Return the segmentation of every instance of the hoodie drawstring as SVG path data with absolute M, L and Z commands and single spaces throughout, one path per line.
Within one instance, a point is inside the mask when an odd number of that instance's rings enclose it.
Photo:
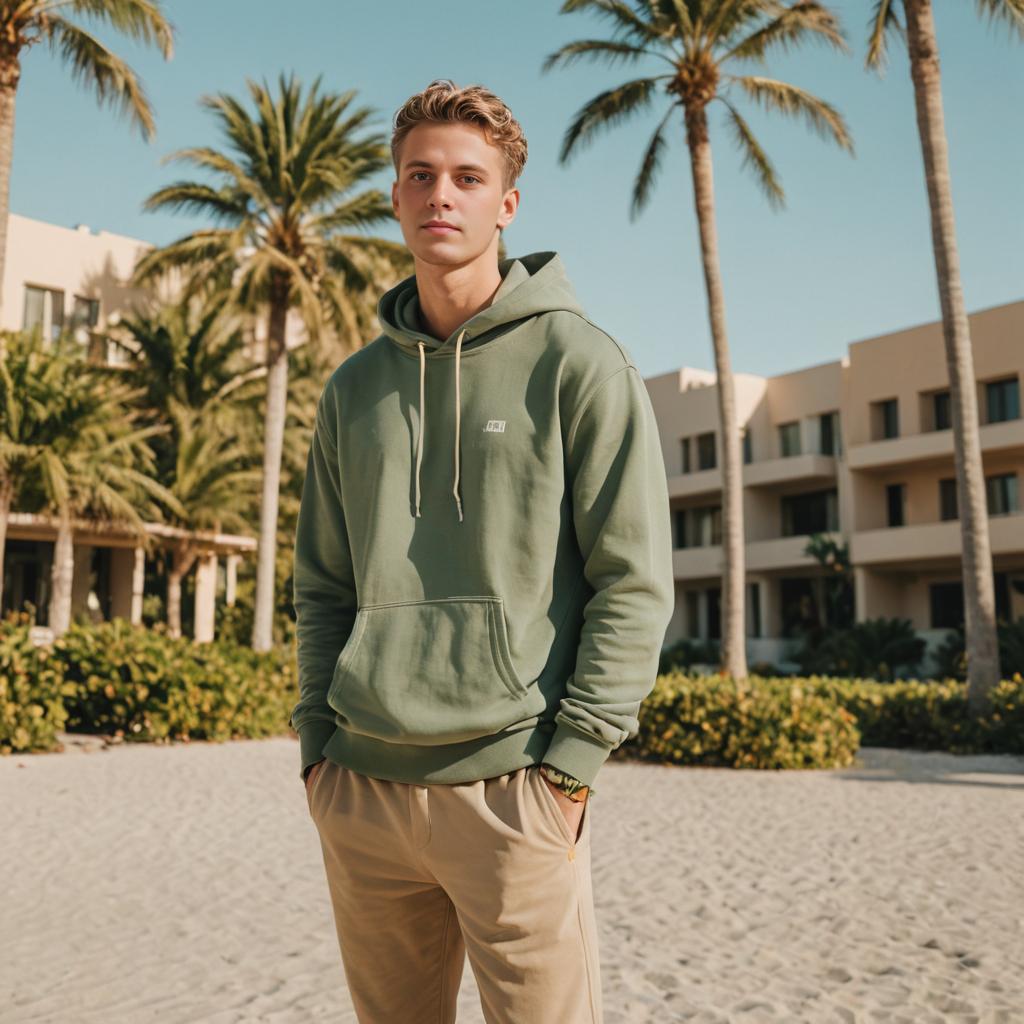
M 459 488 L 460 462 L 460 419 L 461 415 L 460 374 L 461 342 L 466 332 L 462 330 L 457 338 L 455 362 L 455 436 L 454 451 L 454 477 L 453 492 L 459 515 L 459 520 L 463 522 L 463 513 Z M 417 442 L 416 477 L 415 483 L 416 503 L 415 517 L 421 517 L 420 507 L 421 503 L 420 474 L 425 426 L 425 404 L 424 399 L 425 359 L 424 342 L 417 341 L 420 357 L 419 426 Z

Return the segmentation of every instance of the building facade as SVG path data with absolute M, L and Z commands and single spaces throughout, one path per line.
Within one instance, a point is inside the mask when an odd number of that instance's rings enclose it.
M 846 543 L 852 563 L 856 619 L 909 618 L 931 652 L 963 618 L 960 529 L 957 514 L 947 369 L 940 321 L 852 343 L 844 359 L 773 377 L 736 374 L 737 417 L 743 433 L 743 476 L 747 589 L 746 622 L 749 661 L 790 666 L 805 626 L 823 618 L 825 568 L 806 549 L 811 534 L 825 533 Z M 673 522 L 676 610 L 665 641 L 717 639 L 720 633 L 721 517 L 720 437 L 715 376 L 685 368 L 646 379 L 663 442 Z M 1024 300 L 970 314 L 998 615 L 1008 620 L 1024 616 L 1024 520 L 1020 496 L 1024 465 L 1024 422 L 1021 418 L 1021 392 L 1024 373 Z
M 46 339 L 70 329 L 92 358 L 112 365 L 125 364 L 132 354 L 115 341 L 119 318 L 150 298 L 172 300 L 174 281 L 145 293 L 128 285 L 137 261 L 152 247 L 151 243 L 105 231 L 94 232 L 85 225 L 68 228 L 13 214 L 9 218 L 0 328 L 7 330 L 39 328 Z M 152 558 L 156 548 L 190 540 L 202 549 L 195 568 L 193 637 L 199 642 L 213 640 L 217 596 L 234 605 L 238 560 L 256 551 L 256 538 L 226 534 L 196 534 L 159 523 L 148 523 L 144 540 L 96 522 L 75 522 L 72 615 L 99 621 L 118 616 L 141 622 L 147 557 Z M 47 634 L 53 547 L 57 525 L 46 516 L 15 511 L 7 524 L 0 615 L 32 605 L 42 638 Z

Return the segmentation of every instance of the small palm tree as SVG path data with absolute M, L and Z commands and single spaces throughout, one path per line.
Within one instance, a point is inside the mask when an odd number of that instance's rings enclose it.
M 173 516 L 170 521 L 190 533 L 172 543 L 167 568 L 167 624 L 171 636 L 182 636 L 181 609 L 182 581 L 207 546 L 194 532 L 228 530 L 241 533 L 251 528 L 244 514 L 248 505 L 258 499 L 259 445 L 251 440 L 259 432 L 255 389 L 263 387 L 243 356 L 246 342 L 239 318 L 221 315 L 220 301 L 214 293 L 205 300 L 175 303 L 127 316 L 117 327 L 117 340 L 135 354 L 132 362 L 118 374 L 139 394 L 139 414 L 167 427 L 153 442 L 158 477 L 187 511 L 186 517 Z
M 9 208 L 9 191 L 14 135 L 16 95 L 20 79 L 22 51 L 42 41 L 70 67 L 73 77 L 92 88 L 98 100 L 121 109 L 148 140 L 155 132 L 153 111 L 135 72 L 85 28 L 69 19 L 66 14 L 80 15 L 110 26 L 135 41 L 156 45 L 167 60 L 173 54 L 173 28 L 161 12 L 161 0 L 0 0 L 0 173 L 0 284 L 3 280 Z
M 597 95 L 578 111 L 564 136 L 559 160 L 563 164 L 601 129 L 608 129 L 649 108 L 660 89 L 670 100 L 644 152 L 632 192 L 631 220 L 647 205 L 665 146 L 666 130 L 678 107 L 689 152 L 716 370 L 722 451 L 723 505 L 723 611 L 721 660 L 724 670 L 737 679 L 747 675 L 744 618 L 744 538 L 742 504 L 742 467 L 717 239 L 708 108 L 716 100 L 722 104 L 734 140 L 772 207 L 784 204 L 784 192 L 772 164 L 735 104 L 736 91 L 770 111 L 803 118 L 811 129 L 852 153 L 853 145 L 844 120 L 834 107 L 799 87 L 757 74 L 736 74 L 732 69 L 747 64 L 764 65 L 769 51 L 786 49 L 816 39 L 844 52 L 847 48 L 835 15 L 816 0 L 795 0 L 787 5 L 774 0 L 636 0 L 633 6 L 623 0 L 565 0 L 559 13 L 589 11 L 609 18 L 621 38 L 569 42 L 544 60 L 542 71 L 584 58 L 633 63 L 649 57 L 669 65 L 668 72 L 633 79 Z
M 43 379 L 48 357 L 40 331 L 29 332 L 4 332 L 0 337 L 0 607 L 2 607 L 5 545 L 9 518 L 15 496 L 32 474 L 34 466 L 41 455 L 39 439 L 47 408 L 36 400 L 36 385 Z
M 245 443 L 246 431 L 226 430 L 220 417 L 179 406 L 172 401 L 171 414 L 175 423 L 176 457 L 173 477 L 168 483 L 169 490 L 188 512 L 174 524 L 190 531 L 190 535 L 178 539 L 172 546 L 167 573 L 167 622 L 170 636 L 182 636 L 181 598 L 182 580 L 207 547 L 201 536 L 193 536 L 194 532 L 246 531 L 249 527 L 243 513 L 247 504 L 259 490 L 261 474 L 251 447 Z
M 972 349 L 960 274 L 941 88 L 938 45 L 930 0 L 902 0 L 905 28 L 897 14 L 898 0 L 875 0 L 865 67 L 883 73 L 887 60 L 886 39 L 894 33 L 906 39 L 930 212 L 931 228 L 949 381 L 955 467 L 962 546 L 969 707 L 978 716 L 989 710 L 991 690 L 1000 680 L 1000 658 L 997 632 L 995 598 Z M 1019 0 L 975 0 L 978 11 L 1024 38 L 1024 4 Z
M 304 97 L 296 78 L 281 76 L 276 99 L 265 84 L 247 83 L 256 113 L 250 113 L 233 97 L 223 94 L 203 98 L 202 103 L 217 116 L 227 149 L 199 147 L 178 151 L 168 158 L 187 160 L 216 177 L 217 184 L 181 180 L 154 193 L 145 203 L 146 209 L 184 209 L 200 213 L 225 226 L 199 230 L 147 255 L 136 266 L 135 283 L 142 284 L 171 271 L 184 271 L 191 282 L 202 282 L 211 275 L 231 281 L 226 308 L 265 314 L 267 327 L 265 428 L 263 452 L 263 490 L 258 548 L 256 598 L 252 647 L 265 651 L 272 645 L 276 547 L 281 459 L 288 388 L 288 350 L 285 333 L 287 313 L 295 308 L 311 338 L 319 340 L 326 325 L 336 326 L 354 349 L 374 328 L 372 304 L 365 297 L 378 291 L 381 280 L 408 266 L 408 252 L 401 244 L 356 233 L 394 218 L 389 198 L 380 189 L 357 190 L 365 179 L 389 165 L 389 150 L 380 134 L 357 139 L 354 134 L 371 116 L 368 108 L 348 111 L 355 92 L 319 95 L 319 77 Z
M 68 334 L 45 346 L 45 357 L 37 364 L 38 376 L 30 383 L 25 403 L 32 406 L 33 436 L 22 438 L 24 447 L 33 454 L 25 470 L 32 475 L 27 483 L 42 495 L 42 509 L 57 518 L 48 624 L 54 635 L 61 636 L 70 625 L 73 569 L 73 519 L 81 517 L 130 527 L 145 544 L 145 518 L 158 518 L 164 505 L 182 516 L 186 513 L 175 497 L 154 478 L 155 459 L 146 439 L 164 429 L 161 425 L 138 426 L 134 404 L 140 395 L 113 378 L 101 368 L 86 363 L 77 350 L 78 346 Z

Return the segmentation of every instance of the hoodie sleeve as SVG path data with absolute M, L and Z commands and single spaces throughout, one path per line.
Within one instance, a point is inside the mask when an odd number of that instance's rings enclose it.
M 325 395 L 317 406 L 316 420 L 308 456 L 295 537 L 293 580 L 293 602 L 296 613 L 297 662 L 300 698 L 289 719 L 300 738 L 301 774 L 322 757 L 322 748 L 335 730 L 335 715 L 326 700 L 336 661 L 349 636 L 357 611 L 357 596 L 342 501 L 337 447 L 326 424 L 330 418 L 324 414 Z
M 543 760 L 590 785 L 612 750 L 638 733 L 640 704 L 654 687 L 661 648 L 674 605 L 674 581 L 666 472 L 656 422 L 647 389 L 636 367 L 630 363 L 610 375 L 592 391 L 570 426 L 566 447 L 567 482 L 571 487 L 575 533 L 584 562 L 582 571 L 593 593 L 586 605 L 575 667 L 555 719 L 556 727 Z

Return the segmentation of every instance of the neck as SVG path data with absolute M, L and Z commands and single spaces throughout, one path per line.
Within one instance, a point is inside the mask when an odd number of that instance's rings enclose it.
M 478 258 L 468 263 L 456 265 L 429 264 L 417 259 L 415 269 L 422 327 L 426 333 L 443 340 L 449 337 L 454 330 L 490 304 L 502 281 L 497 265 L 496 255 L 489 249 Z

